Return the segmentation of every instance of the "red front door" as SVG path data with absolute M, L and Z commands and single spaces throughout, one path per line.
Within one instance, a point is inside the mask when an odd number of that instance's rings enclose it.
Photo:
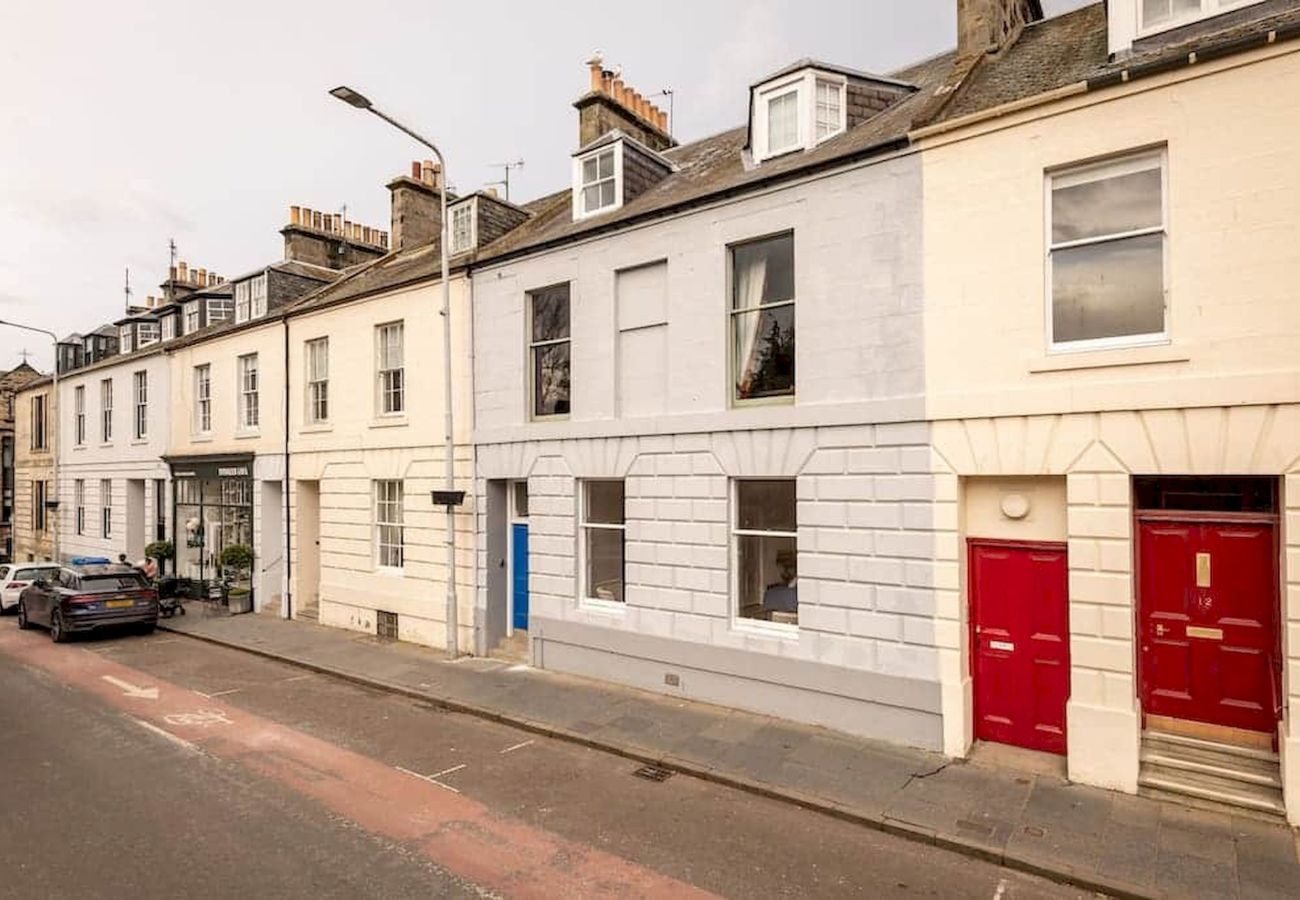
M 1275 734 L 1278 719 L 1277 634 L 1277 589 L 1278 563 L 1275 526 L 1270 522 L 1144 519 L 1139 522 L 1139 630 L 1141 645 L 1140 676 L 1143 707 L 1146 713 Z
M 976 738 L 1061 754 L 1066 753 L 1065 710 L 1070 685 L 1067 557 L 1065 544 L 1039 544 L 970 540 L 969 557 Z

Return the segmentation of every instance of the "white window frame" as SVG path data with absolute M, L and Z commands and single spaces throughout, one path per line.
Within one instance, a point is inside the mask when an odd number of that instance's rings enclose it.
M 740 545 L 739 538 L 748 536 L 788 538 L 795 540 L 796 561 L 799 555 L 798 526 L 798 502 L 797 479 L 792 476 L 766 476 L 761 477 L 731 478 L 729 486 L 729 559 L 730 565 L 729 606 L 733 627 L 742 630 L 747 629 L 779 637 L 797 637 L 799 628 L 797 624 L 770 621 L 742 616 L 740 612 Z M 795 484 L 796 501 L 795 506 L 796 530 L 791 532 L 759 529 L 743 529 L 739 527 L 739 484 L 744 481 L 788 481 Z
M 86 430 L 85 403 L 85 385 L 79 385 L 74 388 L 74 446 L 85 446 Z
M 373 482 L 374 543 L 373 547 L 375 570 L 401 574 L 405 567 L 404 482 L 400 479 L 380 479 Z M 385 541 L 385 529 L 396 529 L 397 542 Z
M 132 325 L 127 325 L 119 327 L 119 353 L 126 354 L 132 352 L 134 348 L 133 342 Z
M 380 417 L 397 417 L 404 416 L 406 412 L 405 398 L 404 329 L 404 319 L 375 325 L 376 415 Z M 399 334 L 398 351 L 401 357 L 397 365 L 392 365 L 393 360 L 386 358 L 388 343 L 386 336 L 394 328 Z
M 193 427 L 195 435 L 208 435 L 211 431 L 211 364 L 202 364 L 194 367 L 193 372 L 193 380 L 194 414 Z
M 265 315 L 267 311 L 267 297 L 268 289 L 266 272 L 249 281 L 250 309 L 250 318 L 256 319 Z
M 306 372 L 306 422 L 313 425 L 324 424 L 330 422 L 329 397 L 329 340 L 327 336 L 305 341 L 304 346 L 304 360 Z
M 1044 338 L 1049 353 L 1057 354 L 1160 345 L 1171 343 L 1170 316 L 1169 209 L 1168 160 L 1166 148 L 1137 151 L 1106 159 L 1051 170 L 1046 174 L 1044 197 L 1044 244 L 1046 248 L 1044 271 Z M 1056 341 L 1053 330 L 1053 252 L 1075 247 L 1102 244 L 1125 238 L 1134 238 L 1155 234 L 1163 234 L 1162 273 L 1164 304 L 1164 328 L 1158 333 L 1097 338 L 1063 342 Z M 1057 244 L 1052 241 L 1053 228 L 1052 205 L 1054 188 L 1075 183 L 1086 183 L 1149 169 L 1154 160 L 1161 170 L 1161 203 L 1162 221 L 1160 225 L 1121 233 L 1110 234 Z
M 85 483 L 84 479 L 76 479 L 74 482 L 74 511 L 75 519 L 74 524 L 76 535 L 84 535 L 85 531 Z
M 451 218 L 450 228 L 451 240 L 449 254 L 456 255 L 474 249 L 477 245 L 477 209 L 478 197 L 473 197 L 452 206 L 449 211 Z M 462 232 L 456 219 L 463 214 L 467 219 L 468 227 Z
M 230 322 L 234 316 L 234 300 L 226 297 L 214 297 L 207 300 L 207 324 L 211 325 L 218 322 Z
M 237 324 L 249 321 L 251 308 L 251 279 L 236 283 L 233 287 L 234 293 L 234 317 Z
M 101 444 L 111 443 L 113 436 L 113 379 L 102 379 L 100 383 L 101 417 Z
M 593 478 L 579 480 L 577 494 L 578 508 L 577 552 L 579 593 L 579 600 L 584 604 L 603 606 L 621 610 L 626 608 L 627 585 L 626 500 L 626 480 L 614 478 Z M 622 534 L 623 554 L 623 571 L 621 576 L 623 595 L 623 601 L 595 597 L 592 585 L 588 583 L 588 531 L 615 531 Z M 594 522 L 588 521 L 589 487 L 597 484 L 622 484 L 624 489 L 624 501 L 621 524 Z
M 617 140 L 574 158 L 572 176 L 573 192 L 572 196 L 573 218 L 577 220 L 607 213 L 620 208 L 623 204 L 624 164 L 624 149 L 622 140 Z M 614 203 L 587 210 L 585 202 L 584 188 L 607 181 L 612 180 L 614 187 Z M 607 178 L 597 177 L 596 181 L 589 183 L 583 182 L 583 168 L 586 161 L 598 158 L 607 153 L 611 153 L 613 157 L 613 175 Z
M 774 89 L 763 94 L 761 100 L 763 115 L 763 138 L 766 149 L 765 156 L 772 157 L 802 149 L 806 146 L 806 140 L 803 134 L 800 112 L 801 104 L 801 85 L 796 83 L 783 88 Z M 772 120 L 771 111 L 774 103 L 790 100 L 794 103 L 794 119 L 795 128 L 793 137 L 789 143 L 778 146 L 772 146 Z
M 101 537 L 109 540 L 112 536 L 112 479 L 100 479 L 101 516 Z
M 189 334 L 198 330 L 201 326 L 201 318 L 200 301 L 195 300 L 184 305 L 183 310 L 184 323 L 183 334 Z
M 814 144 L 819 144 L 844 132 L 847 127 L 847 79 L 841 78 L 837 79 L 823 75 L 816 75 L 813 82 L 812 105 L 813 130 Z M 838 115 L 835 127 L 824 135 L 819 134 L 820 122 L 820 94 L 823 87 L 834 89 L 838 96 Z
M 1200 0 L 1200 11 L 1173 16 L 1167 20 L 1151 24 L 1146 23 L 1144 0 L 1135 0 L 1135 14 L 1137 21 L 1137 34 L 1139 38 L 1171 30 L 1206 19 L 1263 2 L 1263 0 Z
M 242 432 L 256 432 L 260 429 L 259 384 L 260 375 L 258 353 L 240 355 L 237 359 L 237 429 Z
M 795 307 L 795 337 L 796 359 L 798 351 L 798 315 L 797 302 L 799 294 L 799 269 L 795 243 L 795 232 L 791 230 L 741 240 L 726 246 L 727 284 L 727 321 L 726 325 L 728 396 L 731 407 L 790 404 L 796 401 L 798 386 L 798 370 L 796 366 L 794 384 L 789 392 L 765 397 L 739 397 L 737 388 L 740 360 L 736 357 L 735 338 L 736 320 L 741 315 L 758 313 L 787 306 Z M 779 238 L 790 239 L 794 270 L 794 295 L 788 299 L 740 308 L 734 307 L 735 283 L 735 250 L 746 246 L 773 240 Z
M 794 152 L 813 148 L 847 130 L 848 80 L 845 75 L 814 68 L 805 68 L 754 87 L 751 129 L 751 151 L 757 163 Z M 796 95 L 797 140 L 792 144 L 776 148 L 769 146 L 769 103 L 792 93 Z M 825 135 L 817 136 L 817 96 L 819 83 L 839 88 L 839 128 Z
M 173 340 L 176 336 L 176 316 L 173 314 L 169 314 L 162 317 L 160 322 L 161 326 L 160 332 L 162 341 L 166 341 Z
M 140 322 L 137 327 L 138 333 L 138 344 L 139 348 L 144 348 L 158 342 L 160 338 L 159 322 L 150 321 L 148 322 Z
M 134 411 L 133 420 L 134 424 L 133 435 L 135 440 L 145 440 L 148 435 L 148 376 L 146 370 L 140 370 L 133 373 L 133 393 Z

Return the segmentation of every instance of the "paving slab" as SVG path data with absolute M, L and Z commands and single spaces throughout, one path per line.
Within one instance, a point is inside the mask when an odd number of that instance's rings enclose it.
M 988 754 L 997 764 L 970 764 L 925 751 L 861 739 L 831 730 L 494 660 L 449 660 L 440 651 L 257 614 L 237 616 L 187 616 L 162 622 L 165 629 L 293 663 L 380 689 L 396 690 L 438 706 L 494 719 L 818 809 L 836 816 L 1117 897 L 1300 897 L 1300 871 L 1295 832 L 1282 824 L 1192 809 L 1166 802 L 1073 784 L 1041 762 L 1019 770 L 1007 763 L 1015 754 Z

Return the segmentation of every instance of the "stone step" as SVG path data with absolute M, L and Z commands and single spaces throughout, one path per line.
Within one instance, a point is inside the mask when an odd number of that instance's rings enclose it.
M 1250 783 L 1236 778 L 1145 762 L 1140 768 L 1139 787 L 1176 795 L 1184 795 L 1228 807 L 1244 809 L 1279 816 L 1286 815 L 1280 788 Z
M 299 619 L 313 621 L 318 621 L 319 616 L 318 607 L 313 606 L 309 607 L 300 608 L 295 611 L 294 618 Z
M 1207 739 L 1156 730 L 1147 730 L 1142 735 L 1143 746 L 1175 751 L 1178 747 L 1193 750 L 1202 750 L 1228 754 L 1244 759 L 1254 759 L 1277 765 L 1279 758 L 1277 754 L 1268 750 L 1224 743 Z
M 1182 747 L 1144 741 L 1140 758 L 1143 764 L 1147 764 L 1216 776 L 1245 783 L 1281 789 L 1280 769 L 1278 762 L 1240 756 L 1219 750 Z

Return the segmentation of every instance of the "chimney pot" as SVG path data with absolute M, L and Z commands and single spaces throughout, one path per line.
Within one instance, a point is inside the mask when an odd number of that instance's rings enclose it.
M 601 91 L 603 87 L 603 64 L 598 56 L 588 61 L 591 82 L 590 89 L 595 92 Z
M 198 273 L 199 284 L 205 287 L 208 283 L 207 278 L 208 274 L 206 268 L 199 268 Z
M 290 223 L 297 226 L 300 222 L 301 211 L 299 206 L 294 206 L 290 205 Z
M 420 161 L 416 160 L 411 162 L 411 177 L 416 180 L 421 180 L 422 174 L 422 166 Z
M 183 282 L 189 282 L 188 273 L 188 264 L 184 261 L 180 261 L 178 264 L 178 278 Z

